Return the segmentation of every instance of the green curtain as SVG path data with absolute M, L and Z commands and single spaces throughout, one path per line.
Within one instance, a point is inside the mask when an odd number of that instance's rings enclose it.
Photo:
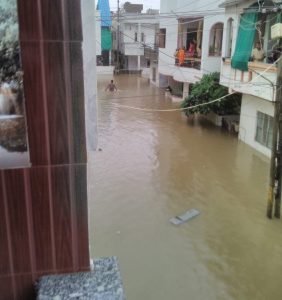
M 235 50 L 234 54 L 232 58 L 231 63 L 232 68 L 237 69 L 244 71 L 248 71 L 248 62 L 251 55 L 255 34 L 256 31 L 255 24 L 258 18 L 258 13 L 252 13 L 245 13 L 241 15 L 240 25 L 238 33 Z
M 102 50 L 111 50 L 112 48 L 112 38 L 111 31 L 107 28 L 101 28 L 101 46 Z

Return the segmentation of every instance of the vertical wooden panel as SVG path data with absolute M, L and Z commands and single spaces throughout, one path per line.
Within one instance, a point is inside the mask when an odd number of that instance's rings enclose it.
M 40 51 L 40 42 L 21 42 L 21 51 L 22 63 L 24 71 L 24 92 L 26 105 L 27 123 L 28 127 L 29 145 L 30 158 L 32 165 L 44 165 L 48 164 L 49 145 L 47 143 L 47 129 L 48 123 L 46 122 L 47 114 L 44 107 L 43 100 L 43 86 L 42 69 Z
M 13 260 L 14 269 L 15 273 L 24 272 L 31 272 L 30 250 L 29 243 L 27 223 L 25 196 L 24 178 L 23 173 L 23 168 L 18 170 L 10 170 L 4 171 L 6 186 L 8 207 L 10 222 L 11 236 L 11 240 Z
M 33 285 L 34 279 L 43 274 L 89 269 L 88 227 L 87 219 L 86 162 L 83 79 L 81 44 L 82 34 L 81 25 L 80 0 L 18 0 L 22 62 L 24 74 L 24 89 L 26 104 L 29 143 L 32 165 L 32 169 L 19 169 L 0 171 L 3 175 L 0 184 L 0 299 L 11 299 L 28 300 L 35 299 Z M 65 43 L 65 40 L 74 40 L 78 42 Z M 74 152 L 74 161 L 70 159 Z M 81 165 L 72 165 L 75 161 Z
M 35 0 L 27 0 L 23 1 L 21 0 L 17 0 L 18 16 L 20 31 L 20 40 L 23 41 L 39 41 L 40 39 L 39 21 L 38 10 L 38 2 Z
M 35 282 L 33 282 L 32 277 L 29 273 L 28 275 L 21 275 L 15 276 L 16 288 L 16 300 L 28 300 L 35 299 L 35 290 L 34 286 Z
M 62 7 L 62 0 L 39 0 L 41 5 L 42 19 L 42 23 L 43 39 L 47 41 L 52 41 L 56 40 L 61 41 L 64 39 L 63 36 L 63 28 Z
M 71 100 L 66 98 L 65 77 L 65 73 L 63 43 L 58 43 L 48 42 L 44 44 L 44 53 L 45 55 L 44 59 L 46 83 L 46 90 L 48 102 L 49 132 L 51 160 L 51 164 L 65 164 L 70 163 L 69 158 L 69 152 L 67 135 L 68 137 L 67 114 L 67 106 L 66 102 Z
M 52 239 L 52 230 L 50 206 L 50 201 L 48 175 L 48 166 L 43 168 L 32 168 L 30 171 L 30 188 L 31 194 L 32 212 L 34 228 L 33 227 L 35 244 L 36 268 L 36 272 L 55 269 L 55 264 L 52 259 L 53 255 L 53 251 L 52 251 L 55 246 Z
M 82 41 L 82 37 L 81 16 L 81 0 L 63 0 L 66 8 L 65 14 L 66 13 L 68 35 L 70 41 Z
M 3 188 L 2 177 L 1 175 L 3 171 L 0 171 L 0 276 L 3 274 L 8 275 L 6 274 L 11 274 L 11 271 L 9 261 L 10 261 L 9 254 L 8 240 L 7 233 L 8 235 L 7 228 L 7 217 L 5 213 L 4 198 L 4 192 Z
M 72 103 L 72 110 L 71 112 L 74 125 L 72 135 L 73 143 L 74 163 L 86 163 L 86 148 L 85 125 L 84 95 L 83 72 L 82 50 L 82 46 L 80 42 L 72 42 L 69 47 L 70 51 L 70 62 L 69 60 L 70 68 L 71 91 Z
M 7 300 L 14 300 L 14 290 L 12 284 L 12 277 L 10 276 L 5 276 L 0 278 L 0 299 Z
M 71 269 L 72 267 L 73 256 L 72 249 L 72 241 L 71 218 L 70 188 L 69 175 L 69 166 L 61 166 L 57 167 L 51 167 L 52 181 L 52 195 L 54 211 L 53 210 L 54 220 L 54 225 L 56 232 L 55 237 L 56 257 L 57 269 Z
M 88 251 L 89 247 L 88 226 L 88 218 L 87 195 L 87 187 L 86 183 L 87 179 L 87 170 L 86 165 L 78 165 L 74 166 L 75 199 L 76 203 L 77 233 L 78 238 L 79 236 L 79 242 L 77 243 L 78 251 L 78 256 L 79 266 L 81 270 L 85 270 L 89 269 L 89 262 L 90 260 L 89 255 L 85 255 Z

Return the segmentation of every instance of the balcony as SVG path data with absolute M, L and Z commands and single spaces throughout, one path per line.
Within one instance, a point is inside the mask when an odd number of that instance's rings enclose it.
M 221 71 L 221 78 L 220 83 L 223 85 L 228 87 L 232 90 L 238 92 L 252 95 L 270 101 L 274 101 L 275 97 L 275 91 L 274 87 L 276 83 L 277 73 L 277 67 L 271 64 L 262 63 L 258 62 L 248 62 L 248 71 L 243 71 L 231 68 L 231 59 L 225 59 L 222 64 Z
M 131 42 L 129 43 L 124 43 L 124 54 L 126 55 L 139 56 L 143 56 L 144 54 L 144 47 L 138 42 Z
M 184 62 L 182 65 L 179 65 L 179 60 L 177 59 L 175 59 L 175 65 L 181 67 L 188 68 L 192 68 L 198 70 L 202 69 L 201 68 L 201 58 L 195 58 L 189 57 L 185 57 Z

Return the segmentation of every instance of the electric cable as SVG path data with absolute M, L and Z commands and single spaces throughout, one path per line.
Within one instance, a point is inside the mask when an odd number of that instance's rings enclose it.
M 232 92 L 221 97 L 207 102 L 184 108 L 166 109 L 152 109 L 136 107 L 125 105 L 120 104 L 116 103 L 110 103 L 113 105 L 122 108 L 134 110 L 149 112 L 167 112 L 184 111 L 193 109 L 198 107 L 205 106 L 209 105 L 216 102 L 219 102 L 234 94 L 237 94 L 237 92 Z M 272 66 L 272 65 L 267 68 L 261 74 L 257 75 L 256 79 L 257 78 L 260 77 L 269 70 Z M 280 59 L 282 59 L 282 56 L 275 61 L 276 64 Z

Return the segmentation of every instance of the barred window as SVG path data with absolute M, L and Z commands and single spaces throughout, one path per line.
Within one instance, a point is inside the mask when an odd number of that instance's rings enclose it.
M 165 48 L 166 46 L 166 28 L 161 28 L 159 31 L 159 47 L 161 48 Z
M 271 149 L 272 148 L 272 144 L 273 124 L 273 117 L 271 117 L 271 116 L 258 111 L 257 114 L 257 123 L 255 140 L 261 144 Z

